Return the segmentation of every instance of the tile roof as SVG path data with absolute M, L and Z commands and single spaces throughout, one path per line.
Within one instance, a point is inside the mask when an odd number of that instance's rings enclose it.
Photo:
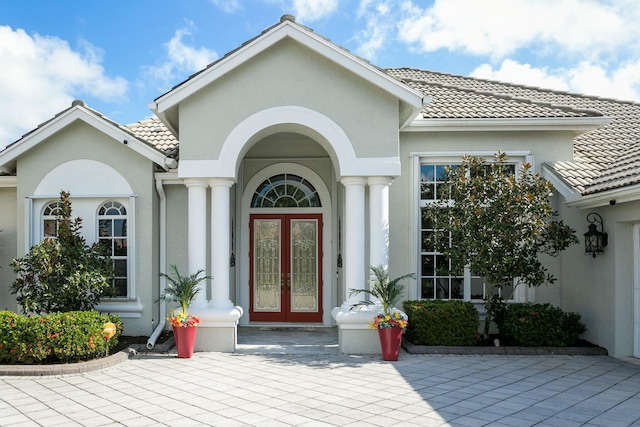
M 162 152 L 165 156 L 179 160 L 179 141 L 163 123 L 158 119 L 154 117 L 142 120 L 135 123 L 124 126 L 138 138 L 155 147 L 158 151 Z
M 71 106 L 59 112 L 52 117 L 36 126 L 35 128 L 22 135 L 19 139 L 7 145 L 1 152 L 19 143 L 56 119 L 75 107 L 80 106 L 90 113 L 101 119 L 108 124 L 138 139 L 143 143 L 159 151 L 169 158 L 177 158 L 177 140 L 161 122 L 156 118 L 141 121 L 134 124 L 125 126 L 109 118 L 98 111 L 93 109 L 88 106 L 81 100 L 73 100 Z M 145 126 L 149 121 L 162 128 L 162 131 L 154 132 L 147 130 Z M 0 176 L 7 174 L 0 172 Z
M 503 107 L 507 108 L 515 102 L 529 101 L 541 108 L 546 105 L 550 114 L 552 110 L 559 114 L 581 114 L 590 115 L 596 112 L 612 118 L 612 122 L 593 131 L 577 136 L 574 140 L 574 162 L 556 162 L 550 165 L 558 176 L 577 191 L 585 195 L 616 189 L 640 183 L 640 104 L 636 103 L 596 97 L 455 75 L 411 68 L 395 68 L 385 70 L 388 74 L 397 78 L 433 97 L 433 106 L 428 105 L 423 114 L 427 118 L 442 117 L 459 117 L 459 109 L 464 109 L 471 119 L 479 114 L 476 110 L 484 105 L 466 106 L 460 102 L 474 101 L 475 95 L 465 99 L 443 96 L 443 87 L 496 98 L 494 102 L 504 102 Z M 521 105 L 506 113 L 529 114 L 542 111 L 534 109 L 528 110 Z M 494 109 L 487 116 L 492 117 L 496 114 Z M 444 105 L 438 105 L 441 100 Z M 537 117 L 527 115 L 523 117 Z

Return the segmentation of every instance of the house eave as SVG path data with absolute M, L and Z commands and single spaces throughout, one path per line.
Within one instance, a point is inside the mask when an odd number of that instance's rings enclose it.
M 550 182 L 556 190 L 562 195 L 565 200 L 565 203 L 575 202 L 581 200 L 582 196 L 579 192 L 576 191 L 556 174 L 547 165 L 543 164 L 541 166 L 541 172 L 542 176 Z
M 428 119 L 419 118 L 411 122 L 410 126 L 404 128 L 401 132 L 441 132 L 464 131 L 571 131 L 576 136 L 596 129 L 611 122 L 611 118 L 603 116 L 597 117 L 571 118 L 467 118 Z
M 585 209 L 586 208 L 593 208 L 607 206 L 620 203 L 640 201 L 640 184 L 618 189 L 614 189 L 590 195 L 583 195 L 580 199 L 566 203 L 567 206 Z
M 306 46 L 340 66 L 360 76 L 372 84 L 399 99 L 401 103 L 408 106 L 414 112 L 408 115 L 413 118 L 422 110 L 424 94 L 408 86 L 383 72 L 379 69 L 312 32 L 304 30 L 290 21 L 286 20 L 265 34 L 258 37 L 236 51 L 231 53 L 199 74 L 168 92 L 149 104 L 150 109 L 166 124 L 170 126 L 170 121 L 166 114 L 169 110 L 177 107 L 179 103 L 247 61 L 256 55 L 286 38 L 294 40 Z M 178 125 L 174 124 L 172 131 L 177 130 Z
M 15 171 L 16 159 L 36 146 L 41 142 L 57 133 L 77 120 L 83 121 L 97 130 L 126 145 L 133 150 L 166 170 L 176 166 L 176 161 L 167 157 L 144 142 L 107 121 L 80 105 L 76 105 L 53 119 L 0 152 L 0 166 L 6 171 Z
M 0 176 L 0 188 L 13 188 L 17 187 L 17 177 L 15 176 Z

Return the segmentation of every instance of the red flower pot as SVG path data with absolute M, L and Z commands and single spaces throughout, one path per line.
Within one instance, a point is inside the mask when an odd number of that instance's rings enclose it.
M 173 329 L 177 352 L 179 358 L 191 358 L 193 353 L 194 348 L 196 331 L 197 327 L 193 326 L 185 327 L 178 327 L 174 326 Z
M 382 352 L 383 360 L 388 361 L 397 361 L 402 339 L 403 328 L 397 327 L 393 327 L 389 328 L 379 328 L 378 331 Z

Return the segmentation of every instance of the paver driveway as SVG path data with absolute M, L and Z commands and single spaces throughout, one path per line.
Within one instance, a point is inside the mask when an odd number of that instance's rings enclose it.
M 438 426 L 523 426 L 538 425 L 561 426 L 617 426 L 640 425 L 640 366 L 605 356 L 454 356 L 402 354 L 398 362 L 383 362 L 378 355 L 364 357 L 318 354 L 225 354 L 213 353 L 195 353 L 193 359 L 179 359 L 167 354 L 141 354 L 110 368 L 88 373 L 53 377 L 0 377 L 0 426 L 69 426 L 73 425 L 180 426 L 208 425 L 223 426 Z

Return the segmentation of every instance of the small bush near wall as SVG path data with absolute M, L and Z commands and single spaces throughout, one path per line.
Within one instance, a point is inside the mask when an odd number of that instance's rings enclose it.
M 425 345 L 434 346 L 438 345 L 451 346 L 468 346 L 475 345 L 479 339 L 479 316 L 477 310 L 472 303 L 460 301 L 421 300 L 417 301 L 405 301 L 403 307 L 409 318 L 409 323 L 404 336 L 415 345 Z
M 495 320 L 499 330 L 501 341 L 507 345 L 532 347 L 536 346 L 563 347 L 575 345 L 580 340 L 580 335 L 585 331 L 585 327 L 581 322 L 581 316 L 576 313 L 565 313 L 560 308 L 554 307 L 548 304 L 502 304 L 496 313 Z
M 0 311 L 0 364 L 31 364 L 73 362 L 93 359 L 105 356 L 110 348 L 114 347 L 122 330 L 122 323 L 118 316 L 100 314 L 95 311 L 81 311 L 58 313 L 40 316 L 24 316 L 8 311 Z M 104 324 L 110 321 L 116 325 L 116 335 L 109 339 L 104 336 Z

